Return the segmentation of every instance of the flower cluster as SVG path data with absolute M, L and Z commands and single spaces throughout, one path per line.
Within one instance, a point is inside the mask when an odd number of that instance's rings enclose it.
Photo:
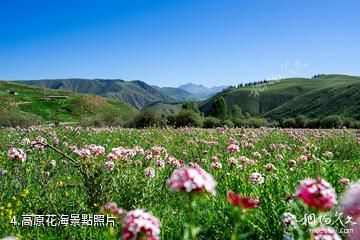
M 254 172 L 256 173 L 252 173 L 249 178 L 249 181 L 253 184 L 259 185 L 264 183 L 264 178 L 260 173 Z
M 137 154 L 136 150 L 132 149 L 129 149 L 121 147 L 116 147 L 118 148 L 113 148 L 109 154 L 108 155 L 109 160 L 127 160 L 133 157 Z
M 118 207 L 116 203 L 114 202 L 109 202 L 102 206 L 101 208 L 103 212 L 111 214 L 118 218 L 120 218 L 127 212 L 123 209 Z
M 323 179 L 319 178 L 315 179 L 309 179 L 311 178 L 301 181 L 298 187 L 295 195 L 302 200 L 305 204 L 311 208 L 316 209 L 320 211 L 327 211 L 331 209 L 337 202 L 336 197 L 336 193 L 332 186 L 328 182 Z
M 101 146 L 98 146 L 94 144 L 90 144 L 88 147 L 91 151 L 94 156 L 104 155 L 105 151 L 105 148 Z
M 148 213 L 141 209 L 136 209 L 128 212 L 122 221 L 123 230 L 122 237 L 123 240 L 133 240 L 140 239 L 155 240 L 159 239 L 160 231 L 160 223 L 158 219 L 149 213 Z
M 113 161 L 108 161 L 106 162 L 105 162 L 103 166 L 104 166 L 105 169 L 112 170 L 114 169 L 115 165 Z
M 144 171 L 145 176 L 150 178 L 154 178 L 155 176 L 155 170 L 151 167 L 147 167 L 149 168 L 145 168 Z
M 182 167 L 182 168 L 175 170 L 172 175 L 167 181 L 168 185 L 172 191 L 200 192 L 208 192 L 214 195 L 216 194 L 215 187 L 216 187 L 216 183 L 211 175 L 201 168 L 199 167 L 192 168 L 190 167 Z
M 240 150 L 239 146 L 235 144 L 231 143 L 233 144 L 229 144 L 227 148 L 228 151 L 232 153 L 237 152 L 241 151 Z
M 15 148 L 13 148 L 8 151 L 8 157 L 11 159 L 17 160 L 21 162 L 25 162 L 26 158 L 26 153 L 21 149 Z

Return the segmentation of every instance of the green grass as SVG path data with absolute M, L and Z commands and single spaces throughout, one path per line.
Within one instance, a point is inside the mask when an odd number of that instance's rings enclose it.
M 120 239 L 121 229 L 119 222 L 111 235 L 108 227 L 27 227 L 13 226 L 9 223 L 13 216 L 20 218 L 22 214 L 100 214 L 99 207 L 109 201 L 114 201 L 121 207 L 126 209 L 145 208 L 161 220 L 161 239 L 181 239 L 192 214 L 199 229 L 198 239 L 229 239 L 233 231 L 233 208 L 226 199 L 227 191 L 232 190 L 261 200 L 261 207 L 249 210 L 239 226 L 239 232 L 245 235 L 245 239 L 282 239 L 285 229 L 278 223 L 283 212 L 290 212 L 296 215 L 299 220 L 313 211 L 308 209 L 298 200 L 287 202 L 287 197 L 294 193 L 300 180 L 321 177 L 328 181 L 335 189 L 339 200 L 345 189 L 338 181 L 344 177 L 354 181 L 360 178 L 358 169 L 360 162 L 360 145 L 356 143 L 356 132 L 340 130 L 299 130 L 295 131 L 287 129 L 228 129 L 223 131 L 196 129 L 147 129 L 141 130 L 125 129 L 94 131 L 84 129 L 78 132 L 70 129 L 58 128 L 47 131 L 20 132 L 4 130 L 0 132 L 0 168 L 8 172 L 0 178 L 0 237 L 19 234 L 25 239 Z M 155 160 L 150 161 L 145 159 L 145 155 L 139 154 L 128 160 L 117 160 L 113 171 L 106 170 L 102 166 L 107 160 L 106 155 L 82 160 L 69 150 L 64 143 L 81 147 L 92 143 L 104 146 L 107 154 L 115 147 L 121 146 L 131 148 L 139 146 L 149 151 L 153 146 L 163 146 L 168 153 L 187 164 L 192 161 L 197 163 L 213 176 L 217 182 L 216 196 L 203 195 L 196 198 L 197 206 L 191 210 L 188 193 L 172 193 L 166 185 L 166 181 L 174 170 L 163 153 L 159 156 L 167 162 L 164 168 L 157 167 Z M 57 149 L 80 161 L 80 166 L 75 166 L 66 158 L 48 147 L 43 153 L 36 150 L 28 152 L 27 160 L 22 164 L 7 157 L 7 144 L 11 143 L 15 147 L 29 149 L 20 142 L 24 137 L 31 139 L 37 136 L 44 136 L 51 142 L 50 133 L 55 131 L 60 139 L 60 144 Z M 272 155 L 268 157 L 262 156 L 255 165 L 244 167 L 242 171 L 227 164 L 228 158 L 244 156 L 253 159 L 252 154 L 257 151 L 262 153 L 262 149 L 267 149 Z M 254 144 L 254 149 L 242 147 L 240 153 L 229 153 L 226 148 L 230 139 L 242 140 L 246 139 Z M 300 147 L 310 148 L 309 154 L 319 158 L 319 162 L 312 160 L 299 163 L 291 172 L 289 161 L 305 154 Z M 261 185 L 252 185 L 248 179 L 252 172 L 262 173 L 265 177 L 265 183 Z M 222 170 L 211 169 L 211 156 L 217 156 L 222 165 Z M 269 144 L 287 144 L 290 149 L 283 151 L 270 150 Z M 145 177 L 144 169 L 150 166 L 157 171 L 153 179 Z M 266 172 L 263 166 L 271 162 L 277 169 L 273 172 Z M 326 151 L 334 152 L 334 158 L 326 159 L 322 154 Z M 49 162 L 54 159 L 58 162 L 55 168 L 50 167 Z M 334 215 L 337 208 L 327 213 L 333 219 L 337 219 Z M 25 189 L 29 190 L 29 195 L 25 197 L 20 195 Z M 280 154 L 284 160 L 275 160 L 275 154 Z M 303 226 L 301 230 L 309 232 L 307 228 Z M 44 175 L 49 171 L 49 176 Z M 66 160 L 67 164 L 61 161 Z

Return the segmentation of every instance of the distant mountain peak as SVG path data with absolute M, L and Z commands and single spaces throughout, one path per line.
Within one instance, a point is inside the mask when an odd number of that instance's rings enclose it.
M 227 87 L 228 86 L 214 86 L 210 88 L 207 87 L 201 84 L 195 84 L 190 82 L 179 86 L 178 88 L 179 88 L 203 98 L 206 97 L 213 95 Z

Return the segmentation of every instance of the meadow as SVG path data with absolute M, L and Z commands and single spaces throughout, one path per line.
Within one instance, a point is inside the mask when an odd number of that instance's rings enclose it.
M 0 237 L 12 236 L 25 239 L 275 239 L 346 239 L 350 230 L 358 226 L 360 190 L 355 195 L 347 193 L 349 188 L 360 179 L 360 131 L 343 129 L 321 130 L 317 129 L 245 128 L 227 128 L 205 129 L 192 128 L 166 129 L 153 128 L 145 129 L 63 127 L 57 128 L 32 127 L 24 129 L 18 128 L 0 130 Z M 79 214 L 80 219 L 90 215 L 112 214 L 116 216 L 115 225 L 96 226 L 92 223 L 72 225 L 64 223 L 53 226 L 47 221 L 49 217 L 70 216 Z M 31 225 L 24 226 L 24 214 L 32 219 Z M 349 212 L 349 202 L 353 203 Z

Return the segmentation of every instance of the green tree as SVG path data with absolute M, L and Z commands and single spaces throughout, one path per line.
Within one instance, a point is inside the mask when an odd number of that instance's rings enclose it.
M 243 116 L 241 108 L 236 104 L 234 104 L 231 108 L 231 117 L 235 119 L 236 118 L 243 118 Z
M 198 106 L 193 102 L 192 101 L 188 101 L 182 104 L 182 109 L 186 110 L 190 110 L 197 113 L 200 113 Z
M 221 97 L 217 97 L 214 102 L 212 108 L 212 113 L 211 115 L 218 118 L 222 119 L 226 119 L 228 116 L 228 106 L 223 96 L 219 96 Z
M 202 127 L 203 125 L 203 118 L 200 114 L 195 112 L 191 110 L 188 110 L 182 109 L 178 114 L 173 117 L 167 119 L 176 127 L 186 127 L 184 126 L 191 127 Z

